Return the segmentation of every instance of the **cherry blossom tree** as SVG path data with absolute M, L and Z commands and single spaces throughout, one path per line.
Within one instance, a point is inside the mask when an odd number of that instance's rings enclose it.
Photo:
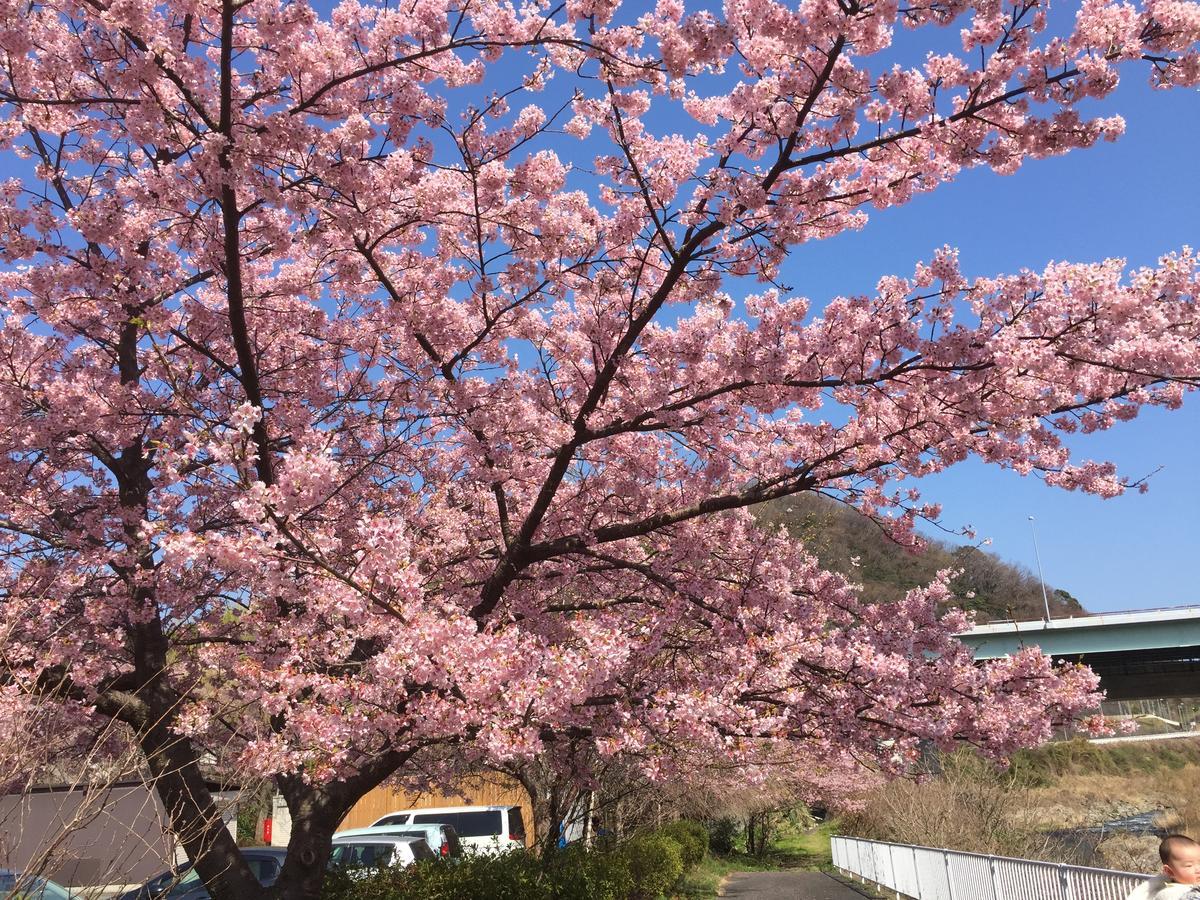
M 1114 90 L 1123 67 L 1163 88 L 1200 83 L 1200 6 L 1186 0 L 1084 1 L 1073 23 L 1052 21 L 1043 3 L 1006 0 L 729 0 L 722 10 L 688 12 L 681 3 L 344 0 L 323 10 L 303 0 L 0 0 L 3 207 L 0 211 L 0 447 L 5 687 L 131 727 L 176 830 L 217 900 L 260 893 L 213 811 L 198 764 L 205 754 L 275 780 L 293 812 L 293 838 L 276 896 L 316 897 L 333 829 L 355 800 L 429 748 L 466 759 L 531 757 L 560 741 L 590 741 L 599 754 L 636 753 L 648 775 L 668 775 L 690 753 L 751 760 L 764 742 L 786 741 L 820 769 L 848 756 L 901 767 L 920 741 L 971 741 L 1000 756 L 1096 703 L 1093 676 L 1028 653 L 980 668 L 951 636 L 966 620 L 934 614 L 944 583 L 875 609 L 783 535 L 754 525 L 754 504 L 808 490 L 838 498 L 912 544 L 915 519 L 938 515 L 909 484 L 970 456 L 1105 497 L 1130 486 L 1108 463 L 1073 460 L 1061 436 L 1106 428 L 1149 404 L 1177 407 L 1200 373 L 1196 257 L 1186 248 L 1133 273 L 1119 260 L 968 279 L 949 248 L 864 295 L 813 306 L 777 285 L 790 248 L 865 225 L 869 208 L 896 206 L 976 165 L 999 171 L 1120 136 L 1122 120 L 1085 114 Z M 895 33 L 959 26 L 962 48 L 901 65 L 889 51 Z

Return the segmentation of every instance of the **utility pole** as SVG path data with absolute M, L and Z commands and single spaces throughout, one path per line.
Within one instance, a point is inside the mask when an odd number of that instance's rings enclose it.
M 1034 516 L 1030 515 L 1028 518 L 1030 524 L 1038 570 L 1039 577 L 1044 604 L 1044 621 L 1048 624 L 1051 620 L 1051 615 L 1050 610 L 1038 544 Z

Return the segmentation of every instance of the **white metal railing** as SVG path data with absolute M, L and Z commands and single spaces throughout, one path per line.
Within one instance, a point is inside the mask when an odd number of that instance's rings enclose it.
M 837 868 L 896 892 L 897 897 L 908 897 L 917 900 L 1122 900 L 1148 876 L 1111 870 L 1097 869 L 1033 860 L 1002 857 L 836 836 L 832 840 L 833 863 Z

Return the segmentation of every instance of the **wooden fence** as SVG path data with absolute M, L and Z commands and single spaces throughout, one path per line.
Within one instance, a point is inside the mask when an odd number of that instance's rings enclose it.
M 497 805 L 521 807 L 528 841 L 532 836 L 532 814 L 528 796 L 518 782 L 498 777 L 463 780 L 457 792 L 442 793 L 434 791 L 413 793 L 386 787 L 376 788 L 361 799 L 352 809 L 341 823 L 339 829 L 365 827 L 391 812 L 408 809 L 464 805 Z

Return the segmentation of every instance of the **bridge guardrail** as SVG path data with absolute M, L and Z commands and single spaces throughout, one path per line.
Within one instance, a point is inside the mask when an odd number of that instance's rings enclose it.
M 832 838 L 833 863 L 837 868 L 915 900 L 1122 900 L 1149 876 L 1111 870 L 1098 869 L 1034 860 L 994 856 L 855 838 L 836 836 Z

